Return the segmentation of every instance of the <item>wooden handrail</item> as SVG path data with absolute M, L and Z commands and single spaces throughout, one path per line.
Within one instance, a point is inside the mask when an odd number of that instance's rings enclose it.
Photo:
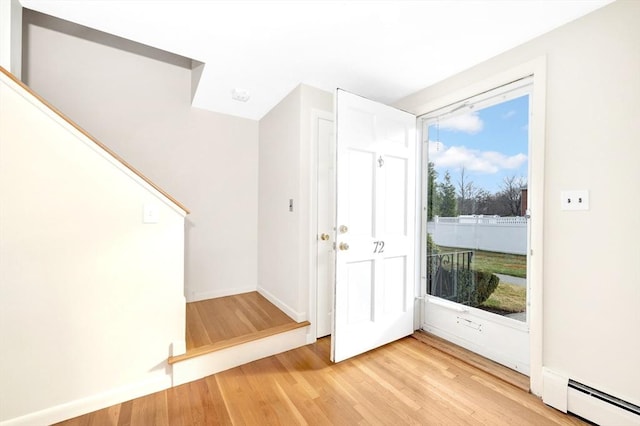
M 185 206 L 174 198 L 127 162 L 121 157 L 82 128 L 76 123 L 39 95 L 11 73 L 0 65 L 0 71 L 48 108 L 65 121 L 120 163 L 164 196 L 181 209 L 187 214 L 191 213 Z

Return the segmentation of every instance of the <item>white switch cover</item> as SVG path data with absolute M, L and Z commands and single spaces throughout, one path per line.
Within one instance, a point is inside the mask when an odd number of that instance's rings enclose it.
M 148 224 L 154 224 L 159 222 L 159 207 L 157 204 L 149 203 L 145 203 L 143 207 L 143 223 Z
M 561 210 L 570 210 L 574 211 L 579 210 L 589 210 L 589 190 L 572 190 L 570 191 L 561 191 Z

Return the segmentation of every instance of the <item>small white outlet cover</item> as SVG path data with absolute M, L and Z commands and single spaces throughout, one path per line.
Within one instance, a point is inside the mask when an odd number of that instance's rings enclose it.
M 143 206 L 143 223 L 148 224 L 153 224 L 159 222 L 159 205 L 152 203 L 145 203 Z
M 589 190 L 569 190 L 567 191 L 561 191 L 561 210 L 575 211 L 580 210 L 589 210 Z

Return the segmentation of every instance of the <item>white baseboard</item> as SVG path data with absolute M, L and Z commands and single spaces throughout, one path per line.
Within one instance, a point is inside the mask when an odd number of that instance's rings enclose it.
M 307 327 L 303 327 L 250 342 L 181 361 L 173 364 L 173 387 L 189 382 L 260 359 L 300 347 L 306 344 Z
M 51 424 L 66 420 L 114 405 L 170 388 L 171 386 L 171 376 L 163 374 L 138 382 L 117 388 L 98 394 L 51 407 L 22 416 L 6 420 L 0 421 L 0 426 L 27 426 Z
M 565 413 L 567 412 L 567 404 L 568 400 L 567 395 L 569 378 L 565 375 L 545 367 L 543 367 L 543 386 L 542 399 L 544 403 Z
M 312 344 L 316 342 L 318 340 L 314 333 L 308 332 L 306 335 L 306 344 Z M 311 329 L 311 327 L 307 327 L 310 329 Z
M 254 285 L 249 287 L 237 288 L 230 288 L 210 291 L 200 292 L 191 292 L 186 298 L 186 303 L 194 302 L 222 297 L 234 295 L 256 291 L 257 289 Z
M 277 307 L 295 321 L 300 322 L 308 320 L 306 312 L 299 312 L 295 310 L 268 291 L 262 287 L 258 286 L 257 291 L 270 302 Z

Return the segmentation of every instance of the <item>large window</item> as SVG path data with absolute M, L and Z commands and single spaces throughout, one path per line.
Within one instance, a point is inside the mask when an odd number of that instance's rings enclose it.
M 457 103 L 423 117 L 422 133 L 428 150 L 424 167 L 426 198 L 427 249 L 426 260 L 427 294 L 509 317 L 522 321 L 526 321 L 527 269 L 527 189 L 529 162 L 530 79 L 523 79 L 494 90 Z

